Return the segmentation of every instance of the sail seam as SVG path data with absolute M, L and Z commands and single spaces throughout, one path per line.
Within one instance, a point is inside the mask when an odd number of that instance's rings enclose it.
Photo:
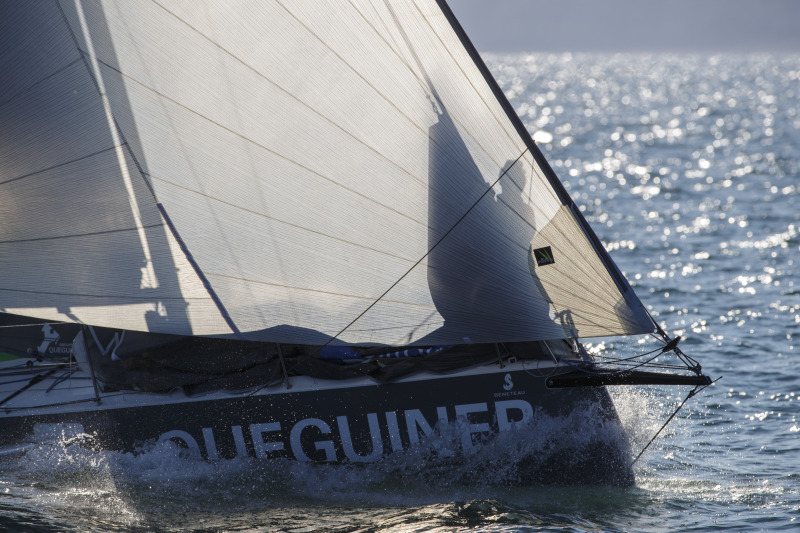
M 208 199 L 221 203 L 232 208 L 282 224 L 311 233 L 366 250 L 370 250 L 388 257 L 394 258 L 411 263 L 413 259 L 403 257 L 340 238 L 303 226 L 284 220 L 228 202 L 218 197 L 207 194 L 181 185 L 166 179 L 150 174 L 147 175 L 153 179 Z M 410 219 L 422 225 L 422 222 L 412 219 Z
M 116 150 L 118 146 L 111 146 L 111 147 L 94 152 L 71 160 L 59 163 L 43 169 L 38 170 L 0 182 L 0 186 L 16 181 L 34 176 L 65 166 L 94 157 L 103 153 Z
M 17 98 L 23 95 L 38 85 L 50 79 L 67 70 L 74 65 L 82 62 L 82 58 L 78 56 L 78 58 L 58 69 L 57 69 L 46 76 L 32 83 L 15 94 L 0 103 L 0 108 L 10 103 Z
M 284 285 L 278 283 L 274 283 L 217 273 L 209 272 L 208 276 L 218 277 L 262 285 L 282 288 L 292 290 L 322 294 L 364 300 L 372 300 L 374 297 L 340 293 L 309 288 Z M 426 304 L 421 304 L 412 302 L 393 300 L 383 300 L 383 301 L 397 304 L 423 308 L 435 308 L 435 306 Z
M 592 239 L 592 236 L 587 229 L 589 228 L 588 223 L 582 215 L 582 212 L 579 217 L 575 212 L 581 212 L 574 203 L 570 207 L 576 219 L 587 236 L 600 257 L 606 267 L 612 275 L 621 293 L 623 293 L 627 290 L 626 285 L 621 273 L 615 268 L 608 264 L 607 258 L 597 250 L 598 244 L 605 252 L 605 249 L 595 234 L 595 239 Z
M 84 293 L 74 293 L 62 292 L 40 291 L 0 287 L 0 291 L 20 293 L 61 296 L 80 297 L 102 299 L 112 299 L 122 297 L 131 300 L 139 300 L 152 301 L 152 295 L 146 295 L 142 296 L 123 294 L 101 294 L 103 295 Z M 195 300 L 200 301 L 207 300 L 210 298 L 186 297 L 182 295 L 178 297 L 159 296 L 159 300 L 176 301 Z
M 190 264 L 212 300 L 215 304 L 226 323 L 236 335 L 241 335 L 241 331 L 237 327 L 228 311 L 186 245 L 163 206 L 158 200 L 154 190 L 149 182 L 145 177 L 151 175 L 144 171 L 135 155 L 131 151 L 131 147 L 112 114 L 111 119 L 113 127 L 122 140 L 119 147 L 124 146 L 151 194 L 167 226 Z M 97 62 L 157 94 L 183 108 L 188 110 L 226 130 L 256 145 L 260 146 L 259 144 L 218 123 L 203 115 L 196 112 L 158 92 L 109 65 L 94 54 L 81 48 L 69 24 L 67 24 L 77 48 L 82 56 L 84 64 L 91 74 L 92 70 L 87 63 L 86 56 L 92 57 Z M 102 98 L 104 94 L 97 80 L 93 81 Z M 196 191 L 192 191 L 198 194 L 203 194 Z M 408 216 L 398 212 L 407 218 Z M 62 17 L 65 17 L 62 10 Z M 266 147 L 262 148 L 269 151 Z M 202 195 L 210 198 L 208 195 Z
M 429 20 L 415 3 L 416 10 L 451 58 L 468 84 L 509 140 L 516 146 L 520 139 L 515 139 L 509 134 L 504 125 L 493 109 L 483 97 L 461 64 L 453 54 Z M 438 95 L 433 87 L 433 83 L 429 80 L 427 72 L 418 57 L 411 42 L 402 26 L 397 19 L 394 10 L 387 4 L 390 14 L 394 17 L 396 26 L 405 40 L 411 54 L 425 78 L 425 82 L 434 92 L 434 97 L 438 100 Z M 493 157 L 489 153 L 470 131 L 455 117 L 448 113 L 448 117 L 455 123 L 459 125 L 464 131 L 477 145 L 483 153 L 488 155 L 491 160 L 502 170 L 503 166 Z M 502 195 L 495 198 L 505 206 L 519 219 L 535 232 L 537 230 L 533 224 L 509 205 Z M 519 187 L 512 177 L 510 180 L 512 187 L 517 188 L 518 192 L 524 194 L 524 187 Z M 506 171 L 515 166 L 519 159 L 517 159 Z M 536 169 L 532 164 L 532 173 Z M 446 108 L 440 103 L 441 108 Z M 416 76 L 412 69 L 412 75 Z M 525 146 L 524 140 L 521 145 Z
M 122 228 L 110 230 L 72 234 L 44 237 L 25 239 L 21 239 L 0 241 L 0 244 L 14 244 L 47 241 L 95 236 L 138 231 L 138 227 L 132 227 L 128 228 Z M 141 226 L 145 229 L 164 227 L 164 224 L 152 224 Z
M 444 320 L 440 319 L 438 320 L 431 320 L 420 322 L 416 322 L 412 324 L 406 324 L 395 326 L 371 327 L 363 329 L 355 328 L 351 328 L 351 331 L 364 333 L 368 332 L 372 333 L 382 331 L 388 331 L 393 332 L 398 329 L 407 330 L 412 327 L 418 329 L 424 327 L 438 326 L 439 327 L 444 324 Z
M 400 256 L 331 235 L 303 226 L 262 213 L 245 208 L 241 206 L 233 204 L 222 199 L 184 186 L 152 174 L 147 175 L 152 179 L 223 204 L 246 213 L 276 222 L 291 227 L 365 250 L 371 251 L 382 255 L 410 263 L 414 262 L 414 259 Z M 532 229 L 536 229 L 532 224 L 518 213 L 502 198 L 498 198 L 498 201 L 507 207 L 510 213 L 517 217 L 520 221 Z M 510 241 L 512 245 L 517 247 L 525 253 L 527 249 L 514 241 Z M 507 172 L 519 162 L 519 158 L 504 171 Z M 508 236 L 504 234 L 500 237 L 510 240 Z M 520 269 L 520 271 L 528 272 L 526 270 Z M 494 182 L 493 186 L 500 180 Z
M 611 276 L 623 298 L 631 310 L 635 313 L 638 309 L 655 329 L 662 330 L 647 310 L 643 303 L 632 289 L 630 284 L 621 272 L 602 243 L 581 212 L 573 202 L 571 209 L 593 247 Z
M 153 3 L 232 58 L 333 126 L 395 167 L 411 178 L 423 185 L 427 183 L 395 161 L 357 137 L 336 122 L 323 114 L 316 108 L 301 100 L 296 96 L 231 52 L 158 2 L 153 0 Z M 359 78 L 388 104 L 392 107 L 431 142 L 440 148 L 444 148 L 440 143 L 430 137 L 429 133 L 404 112 L 390 99 L 380 91 L 356 69 L 343 58 L 340 54 L 324 41 L 285 6 L 281 2 L 277 1 L 280 6 L 311 35 L 324 46 Z M 177 102 L 149 86 L 120 72 L 112 66 L 102 63 L 147 89 L 222 128 L 306 170 L 311 170 L 297 162 L 269 149 L 253 140 Z M 314 174 L 351 192 L 393 211 L 395 210 L 359 193 L 332 179 L 314 172 Z M 503 166 L 497 161 L 481 146 L 481 150 L 499 167 Z M 459 161 L 459 167 L 465 171 L 469 171 Z M 418 76 L 410 69 L 411 75 L 419 81 Z M 455 120 L 467 133 L 468 131 L 459 121 Z M 470 133 L 470 137 L 474 142 L 474 138 Z M 387 44 L 391 50 L 391 45 Z
M 579 330 L 587 327 L 593 327 L 607 332 L 606 336 L 609 335 L 615 335 L 612 324 L 610 326 L 605 315 L 601 315 L 594 312 L 582 312 L 576 315 L 571 310 L 571 306 L 567 306 L 566 311 L 570 312 L 581 319 L 580 323 L 575 322 L 573 326 Z M 629 329 L 624 329 L 625 325 L 637 325 L 637 322 L 626 318 L 620 317 L 619 324 L 622 328 L 619 332 L 624 333 Z M 553 309 L 556 316 L 563 312 L 558 310 L 553 304 Z M 589 300 L 582 300 L 583 304 Z M 561 324 L 563 328 L 567 324 Z
M 305 102 L 256 69 L 174 13 L 154 0 L 153 2 L 176 19 L 242 65 L 306 108 L 379 156 L 422 185 L 427 183 L 395 161 L 357 137 L 333 120 L 322 114 L 319 110 Z M 298 19 L 295 15 L 279 2 L 276 2 L 322 44 L 326 47 L 366 84 L 370 87 L 410 123 L 422 133 L 427 135 L 424 129 L 418 125 L 389 99 L 385 96 L 331 48 Z M 230 129 L 189 108 L 183 107 L 188 110 L 258 146 L 263 148 L 293 163 L 297 163 Z M 134 79 L 139 84 L 157 94 L 179 105 L 182 105 L 150 87 Z M 356 192 L 328 177 L 320 176 L 342 187 L 351 192 Z M 113 69 L 111 65 L 105 65 Z M 128 76 L 120 72 L 124 76 Z
M 386 209 L 416 223 L 425 226 L 423 222 L 357 191 L 302 164 L 244 135 L 177 101 L 117 69 L 97 58 L 97 62 L 112 70 L 129 80 L 177 106 L 238 137 L 243 140 L 276 156 L 316 176 L 374 204 Z M 165 179 L 146 172 L 140 168 L 142 174 L 166 183 L 171 183 L 193 193 L 224 202 L 217 198 L 190 188 L 178 185 Z M 421 180 L 401 167 L 384 155 L 365 145 L 375 153 L 401 170 L 414 180 L 423 183 Z M 322 115 L 318 115 L 337 127 L 335 123 Z M 362 142 L 343 130 L 342 130 L 356 140 Z M 135 163 L 139 166 L 134 156 Z

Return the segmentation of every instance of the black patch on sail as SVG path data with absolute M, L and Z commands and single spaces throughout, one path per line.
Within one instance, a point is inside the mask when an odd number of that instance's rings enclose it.
M 551 249 L 548 245 L 547 247 L 536 249 L 533 251 L 537 266 L 543 266 L 545 265 L 554 264 L 555 262 Z

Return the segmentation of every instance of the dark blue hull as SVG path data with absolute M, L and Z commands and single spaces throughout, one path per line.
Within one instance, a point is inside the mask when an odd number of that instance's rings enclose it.
M 633 483 L 628 447 L 610 397 L 604 387 L 547 389 L 544 376 L 521 368 L 518 363 L 502 369 L 496 366 L 484 373 L 466 372 L 448 376 L 431 376 L 380 384 L 335 383 L 336 388 L 311 390 L 298 379 L 293 389 L 281 386 L 248 394 L 216 393 L 178 400 L 164 394 L 162 404 L 153 404 L 158 395 L 126 393 L 125 408 L 109 397 L 100 405 L 89 403 L 79 410 L 69 406 L 47 414 L 7 412 L 0 420 L 0 445 L 7 446 L 31 440 L 32 436 L 88 434 L 87 443 L 104 449 L 139 452 L 158 441 L 171 440 L 183 446 L 188 454 L 211 460 L 229 459 L 239 456 L 321 462 L 376 462 L 392 454 L 417 453 L 438 464 L 455 464 L 481 454 L 484 448 L 495 446 L 490 463 L 512 448 L 516 483 L 593 483 L 625 485 Z M 480 476 L 481 464 L 469 476 Z

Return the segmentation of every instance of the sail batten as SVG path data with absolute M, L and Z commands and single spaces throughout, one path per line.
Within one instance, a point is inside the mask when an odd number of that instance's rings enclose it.
M 444 3 L 436 0 L 312 2 L 302 0 L 205 2 L 126 0 L 67 0 L 35 8 L 3 3 L 4 24 L 21 29 L 4 38 L 2 52 L 16 70 L 0 81 L 0 203 L 6 220 L 0 228 L 0 310 L 159 333 L 224 336 L 293 343 L 402 344 L 515 341 L 647 332 L 653 326 L 580 215 L 569 212 L 573 204 Z M 48 35 L 58 53 L 47 59 L 31 47 L 27 34 Z M 55 205 L 47 219 L 13 207 Z M 556 262 L 535 265 L 537 250 L 552 250 Z M 36 260 L 33 276 L 24 276 L 20 265 Z M 35 77 L 21 67 L 36 64 Z

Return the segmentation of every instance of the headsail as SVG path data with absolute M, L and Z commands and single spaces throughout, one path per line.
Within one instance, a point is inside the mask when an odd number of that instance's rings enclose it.
M 320 2 L 294 0 L 207 2 L 66 0 L 52 3 L 4 3 L 0 26 L 3 74 L 0 87 L 0 310 L 48 319 L 66 319 L 104 326 L 165 333 L 238 336 L 275 342 L 322 343 L 334 336 L 345 343 L 394 344 L 515 341 L 650 332 L 652 322 L 591 234 L 508 107 L 446 7 L 433 0 Z M 551 251 L 553 262 L 537 265 L 537 249 Z

